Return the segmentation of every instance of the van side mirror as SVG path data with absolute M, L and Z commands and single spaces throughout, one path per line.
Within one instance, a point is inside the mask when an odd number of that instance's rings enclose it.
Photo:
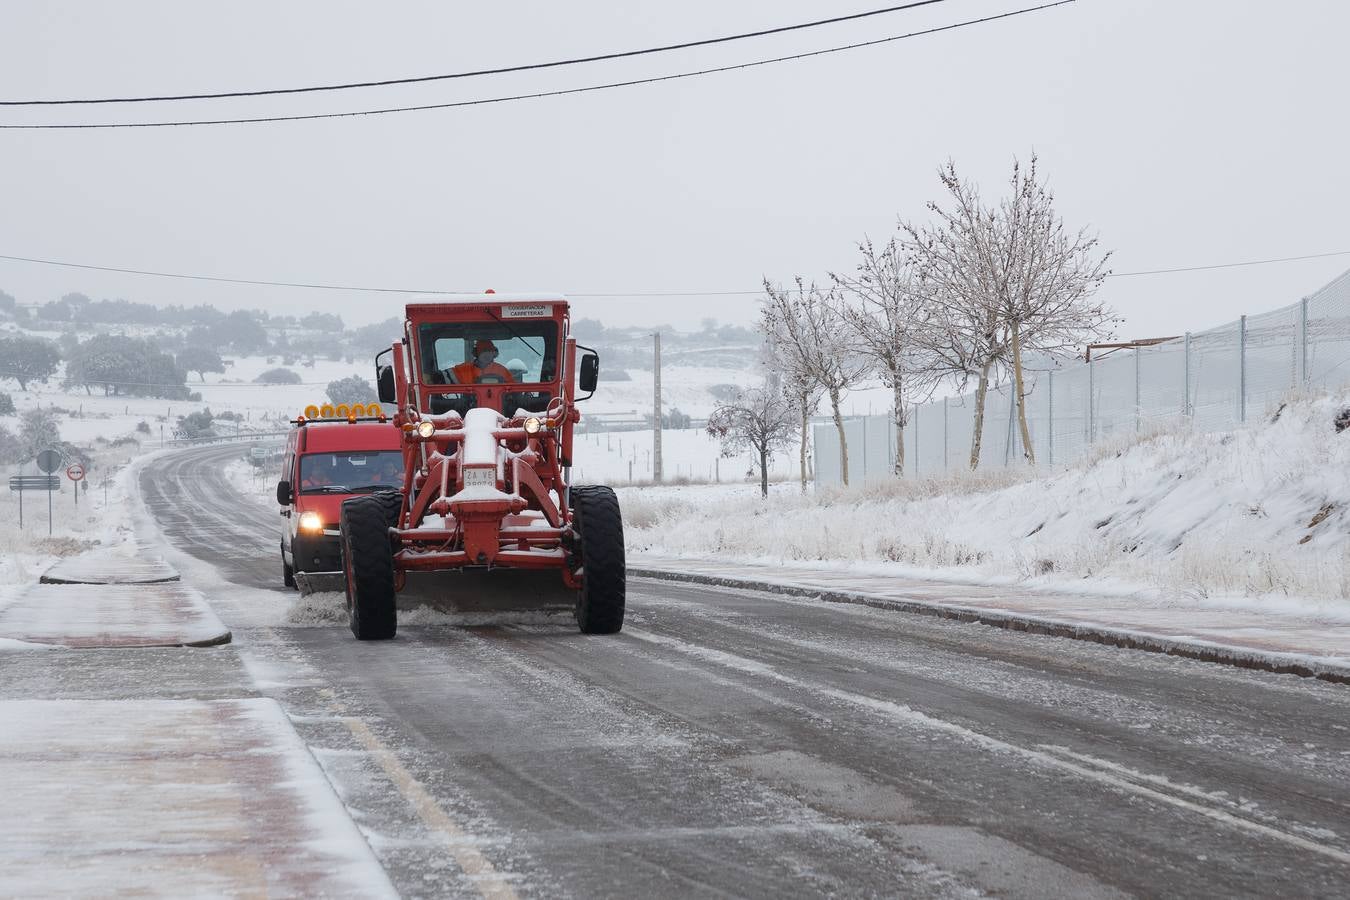
M 292 494 L 291 483 L 286 480 L 282 480 L 277 483 L 276 490 L 276 498 L 279 505 L 284 506 L 289 506 L 292 501 Z
M 599 363 L 598 355 L 589 352 L 581 359 L 579 368 L 578 385 L 579 390 L 591 395 L 595 392 L 598 383 Z
M 377 382 L 378 398 L 381 403 L 392 404 L 396 402 L 396 389 L 393 369 L 391 365 L 382 365 L 377 367 Z

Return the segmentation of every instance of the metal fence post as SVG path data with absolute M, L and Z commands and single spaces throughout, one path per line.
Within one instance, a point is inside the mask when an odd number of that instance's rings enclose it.
M 1051 369 L 1047 374 L 1047 399 L 1048 403 L 1047 426 L 1047 465 L 1054 466 L 1054 373 Z
M 1184 339 L 1184 392 L 1182 408 L 1183 416 L 1193 416 L 1193 406 L 1191 400 L 1191 373 L 1192 339 L 1191 332 L 1186 332 Z
M 1142 348 L 1136 347 L 1134 354 L 1134 402 L 1136 425 L 1136 432 L 1141 431 L 1142 419 L 1141 390 L 1141 380 Z
M 1247 315 L 1241 315 L 1239 322 L 1239 382 L 1238 419 L 1239 423 L 1246 423 L 1246 365 Z
M 948 398 L 944 397 L 942 402 L 943 404 L 943 470 L 947 470 L 949 463 L 949 429 L 948 406 Z
M 861 416 L 862 430 L 861 449 L 861 466 L 860 468 L 862 481 L 859 483 L 865 483 L 867 479 L 867 416 Z
M 912 414 L 914 441 L 913 464 L 912 471 L 915 478 L 919 477 L 920 471 L 920 454 L 919 405 L 915 402 L 912 406 Z
M 1095 373 L 1096 359 L 1090 359 L 1088 365 L 1088 374 L 1087 421 L 1086 425 L 1087 431 L 1086 439 L 1089 445 L 1095 443 Z
M 1299 384 L 1306 386 L 1309 380 L 1308 363 L 1308 321 L 1309 299 L 1305 297 L 1300 300 L 1300 313 L 1299 336 L 1300 346 L 1299 357 Z

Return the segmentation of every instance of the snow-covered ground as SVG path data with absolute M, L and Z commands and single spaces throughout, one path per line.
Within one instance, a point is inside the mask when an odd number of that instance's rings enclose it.
M 61 474 L 61 490 L 51 495 L 51 534 L 48 533 L 48 495 L 44 492 L 15 493 L 7 489 L 8 477 L 20 471 L 19 467 L 0 466 L 0 475 L 5 482 L 0 488 L 0 607 L 12 600 L 22 588 L 35 582 L 42 573 L 59 559 L 96 548 L 118 547 L 135 541 L 128 512 L 129 492 L 132 487 L 128 471 L 128 462 L 143 454 L 136 444 L 94 450 L 88 491 L 82 491 L 77 506 L 72 483 Z M 32 465 L 22 468 L 23 474 L 36 474 Z M 20 528 L 20 504 L 22 500 L 23 523 Z
M 1294 401 L 1275 418 L 1234 433 L 1197 434 L 1177 429 L 1099 447 L 1090 459 L 1059 471 L 1001 470 L 800 494 L 784 484 L 764 503 L 743 485 L 730 497 L 727 488 L 631 489 L 622 492 L 630 548 L 664 554 L 845 565 L 881 572 L 957 575 L 978 580 L 1019 579 L 1049 586 L 1115 592 L 1146 589 L 1193 598 L 1340 611 L 1350 610 L 1350 431 L 1335 433 L 1335 414 L 1350 404 L 1350 393 Z

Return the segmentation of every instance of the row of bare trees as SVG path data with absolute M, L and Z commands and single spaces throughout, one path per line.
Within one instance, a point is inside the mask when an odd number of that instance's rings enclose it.
M 839 437 L 842 481 L 849 483 L 849 468 L 841 402 L 848 389 L 876 379 L 891 390 L 896 434 L 895 475 L 905 473 L 904 433 L 909 410 L 945 385 L 961 391 L 975 381 L 975 420 L 968 464 L 979 466 L 985 406 L 990 387 L 1011 380 L 1024 455 L 1028 463 L 1036 463 L 1027 416 L 1027 356 L 1045 360 L 1062 359 L 1108 334 L 1117 319 L 1094 295 L 1109 272 L 1098 238 L 1085 229 L 1069 230 L 1054 208 L 1054 195 L 1039 175 L 1034 154 L 1025 167 L 1015 162 L 1006 194 L 993 204 L 984 201 L 977 185 L 961 177 L 950 162 L 938 172 L 944 199 L 926 204 L 931 217 L 924 225 L 901 219 L 896 234 L 881 247 L 866 239 L 858 245 L 859 260 L 853 273 L 832 273 L 825 287 L 796 278 L 794 287 L 777 286 L 765 279 L 762 319 L 776 390 L 800 428 L 803 490 L 806 482 L 806 440 L 809 418 L 826 399 Z

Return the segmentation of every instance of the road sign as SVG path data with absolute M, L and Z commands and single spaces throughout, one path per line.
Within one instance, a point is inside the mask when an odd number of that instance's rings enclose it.
M 48 475 L 20 476 L 11 476 L 9 480 L 9 487 L 12 492 L 35 491 L 60 491 L 60 480 L 58 476 Z
M 38 453 L 36 459 L 36 463 L 39 469 L 45 473 L 49 474 L 55 472 L 61 466 L 64 461 L 61 455 L 58 451 L 51 449 L 47 449 Z
M 27 476 L 21 475 L 11 476 L 9 480 L 9 490 L 19 493 L 19 528 L 23 529 L 23 496 L 24 492 L 39 491 L 46 492 L 48 496 L 49 518 L 49 536 L 52 532 L 51 497 L 52 493 L 60 490 L 60 476 L 48 475 Z
M 66 475 L 71 481 L 78 482 L 85 478 L 85 471 L 83 465 L 78 464 L 73 464 L 66 468 Z

